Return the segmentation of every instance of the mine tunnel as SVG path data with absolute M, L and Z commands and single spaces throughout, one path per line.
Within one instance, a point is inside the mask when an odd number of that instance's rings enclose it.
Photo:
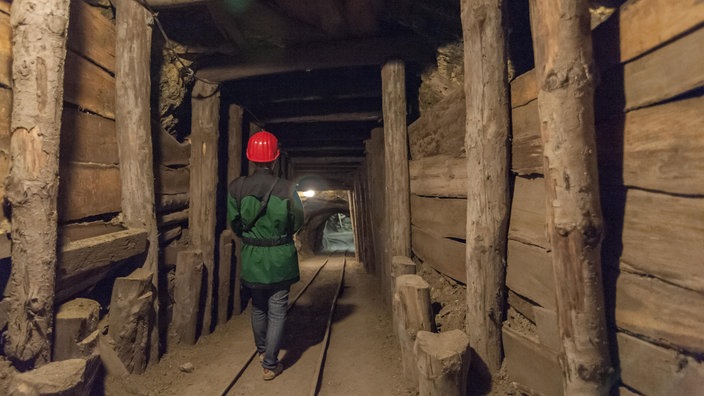
M 696 0 L 435 0 L 0 0 L 0 171 L 3 208 L 0 217 L 0 395 L 31 395 L 688 395 L 704 395 L 704 103 L 704 3 Z M 287 292 L 275 311 L 285 317 L 278 356 L 255 342 L 262 291 L 248 279 L 254 249 L 289 247 L 297 276 L 271 292 Z M 250 182 L 262 171 L 277 181 L 266 194 L 249 194 L 262 209 L 248 225 L 235 181 Z M 288 215 L 285 235 L 257 242 L 253 235 L 272 206 L 271 194 Z M 276 138 L 270 159 L 249 161 L 248 144 L 264 130 Z

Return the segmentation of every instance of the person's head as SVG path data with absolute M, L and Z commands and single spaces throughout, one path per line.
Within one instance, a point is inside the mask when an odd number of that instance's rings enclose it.
M 250 137 L 247 145 L 246 154 L 248 160 L 254 163 L 259 167 L 270 168 L 279 156 L 280 152 L 278 145 L 278 140 L 272 133 L 265 131 L 259 131 Z

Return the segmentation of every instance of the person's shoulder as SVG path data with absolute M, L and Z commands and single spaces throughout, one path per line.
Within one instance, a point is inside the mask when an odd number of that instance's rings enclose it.
M 241 176 L 231 181 L 228 187 L 228 191 L 230 195 L 234 197 L 236 194 L 237 189 L 241 188 L 242 184 L 243 184 L 246 177 L 247 176 Z

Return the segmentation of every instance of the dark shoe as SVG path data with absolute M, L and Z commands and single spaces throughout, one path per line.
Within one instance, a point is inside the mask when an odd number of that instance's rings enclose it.
M 263 371 L 263 379 L 266 381 L 272 380 L 282 372 L 284 367 L 282 363 L 278 363 L 274 369 L 268 369 L 264 368 Z

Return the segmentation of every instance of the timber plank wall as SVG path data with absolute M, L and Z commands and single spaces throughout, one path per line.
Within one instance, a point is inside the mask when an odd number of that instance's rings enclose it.
M 704 388 L 704 310 L 704 273 L 701 259 L 704 255 L 704 110 L 704 50 L 704 3 L 688 0 L 674 5 L 662 0 L 627 1 L 613 16 L 594 30 L 595 58 L 602 79 L 596 91 L 597 144 L 605 230 L 603 249 L 604 278 L 613 360 L 620 364 L 622 389 L 655 395 L 696 393 Z M 558 364 L 534 364 L 536 350 L 549 362 L 556 362 L 560 343 L 555 310 L 555 294 L 549 242 L 546 237 L 546 217 L 542 149 L 537 104 L 537 89 L 533 70 L 514 79 L 511 85 L 512 126 L 511 165 L 514 182 L 509 234 L 506 282 L 510 306 L 535 326 L 511 326 L 511 319 L 504 326 L 505 357 L 510 377 L 525 387 L 546 395 L 562 394 Z M 465 283 L 466 173 L 464 155 L 457 142 L 464 133 L 464 96 L 453 92 L 409 127 L 412 230 L 412 250 L 417 257 L 445 275 Z
M 100 8 L 92 6 L 82 0 L 71 0 L 64 83 L 64 107 L 62 117 L 60 157 L 60 177 L 58 203 L 59 225 L 59 260 L 57 272 L 57 304 L 65 301 L 109 276 L 114 276 L 121 265 L 129 258 L 144 251 L 146 247 L 146 234 L 141 230 L 130 231 L 120 225 L 118 215 L 121 210 L 121 190 L 118 149 L 115 126 L 115 48 L 116 32 L 114 22 Z M 179 143 L 165 131 L 155 131 L 154 136 L 157 217 L 159 226 L 162 261 L 174 265 L 177 249 L 169 249 L 166 245 L 175 241 L 187 226 L 190 146 L 186 143 Z M 10 125 L 12 102 L 10 3 L 0 0 L 0 180 L 4 180 L 9 171 Z M 0 211 L 0 258 L 5 258 L 9 266 L 10 246 L 9 236 L 10 224 L 4 211 Z M 0 182 L 0 198 L 4 198 L 4 184 Z

